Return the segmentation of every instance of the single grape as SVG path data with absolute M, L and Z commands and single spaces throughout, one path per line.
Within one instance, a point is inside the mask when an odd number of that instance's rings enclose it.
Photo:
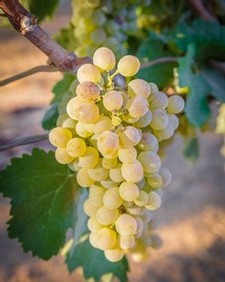
M 104 205 L 105 206 L 110 209 L 117 209 L 122 205 L 123 201 L 123 200 L 120 196 L 119 192 L 119 188 L 117 187 L 113 187 L 105 192 L 103 197 L 103 201 Z
M 169 97 L 168 105 L 167 109 L 168 113 L 173 114 L 177 114 L 183 111 L 185 105 L 184 101 L 182 97 L 177 95 L 172 95 L 174 96 Z
M 62 164 L 67 164 L 71 163 L 74 159 L 73 157 L 68 154 L 66 148 L 64 148 L 58 147 L 55 152 L 55 157 L 58 162 Z
M 119 60 L 117 67 L 118 67 L 118 69 L 119 73 L 126 77 L 129 77 L 134 75 L 139 71 L 140 67 L 140 61 L 135 56 L 131 55 L 127 55 L 123 57 Z
M 84 99 L 86 101 L 94 101 L 98 99 L 100 94 L 100 88 L 96 83 L 89 81 L 84 81 L 77 85 L 76 91 L 77 97 L 81 98 L 79 99 Z
M 116 221 L 115 225 L 116 229 L 120 235 L 127 236 L 135 234 L 136 230 L 137 232 L 137 227 L 138 227 L 136 219 L 132 216 L 128 214 L 124 213 L 125 214 L 121 214 Z
M 63 147 L 65 148 L 68 142 L 72 137 L 72 134 L 70 130 L 66 128 L 58 127 L 56 127 L 52 129 L 49 134 L 49 140 L 53 146 L 58 147 Z
M 110 89 L 103 97 L 103 104 L 104 106 L 107 110 L 112 112 L 117 111 L 121 108 L 123 104 L 123 100 L 122 96 L 119 91 L 111 90 Z
M 80 66 L 77 72 L 77 78 L 80 83 L 86 81 L 90 81 L 95 83 L 99 83 L 101 80 L 101 74 L 99 70 L 95 65 L 91 64 L 82 64 L 84 65 Z
M 139 189 L 137 185 L 133 183 L 129 182 L 122 182 L 119 188 L 119 193 L 122 199 L 126 201 L 134 201 L 138 198 L 139 194 Z
M 141 181 L 144 175 L 143 170 L 143 168 L 141 164 L 138 160 L 133 161 L 135 162 L 129 163 L 123 163 L 121 169 L 122 175 L 124 179 L 128 182 L 132 182 L 135 183 Z
M 134 96 L 138 95 L 142 96 L 146 98 L 150 95 L 151 91 L 151 88 L 149 84 L 145 80 L 141 79 L 134 79 L 128 83 L 128 91 L 129 95 Z
M 114 223 L 117 219 L 119 215 L 118 209 L 110 209 L 103 205 L 99 208 L 98 209 L 96 215 L 96 219 L 100 224 L 105 225 L 110 225 Z
M 93 63 L 98 67 L 103 70 L 109 71 L 113 69 L 114 68 L 116 63 L 116 59 L 114 54 L 110 49 L 105 47 L 101 47 L 96 50 L 93 56 Z
M 88 146 L 84 155 L 80 157 L 79 158 L 79 163 L 80 167 L 83 167 L 88 169 L 93 168 L 98 164 L 99 160 L 99 154 L 96 148 L 89 146 Z
M 86 187 L 90 187 L 94 182 L 89 176 L 87 168 L 82 168 L 77 172 L 76 179 L 77 177 L 77 182 L 80 186 L 85 188 Z
M 86 150 L 86 143 L 82 140 L 84 139 L 78 138 L 73 138 L 69 140 L 66 147 L 67 153 L 71 156 L 75 158 L 79 157 L 85 154 Z

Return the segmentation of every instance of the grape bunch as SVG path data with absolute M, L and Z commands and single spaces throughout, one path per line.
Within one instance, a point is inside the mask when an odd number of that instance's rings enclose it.
M 114 262 L 119 260 L 128 252 L 139 254 L 145 250 L 148 243 L 147 226 L 152 217 L 152 212 L 160 207 L 161 203 L 162 189 L 171 181 L 171 175 L 168 169 L 162 166 L 158 151 L 160 142 L 171 137 L 178 126 L 179 122 L 176 115 L 184 109 L 184 101 L 180 96 L 175 95 L 168 98 L 166 94 L 160 91 L 154 83 L 139 79 L 132 78 L 140 69 L 140 62 L 135 56 L 127 55 L 121 58 L 116 65 L 116 59 L 114 53 L 106 47 L 101 47 L 95 51 L 93 58 L 93 64 L 84 64 L 78 70 L 74 96 L 66 101 L 65 112 L 60 114 L 55 128 L 50 131 L 49 138 L 51 143 L 56 147 L 55 156 L 57 161 L 62 164 L 68 164 L 71 170 L 75 171 L 77 181 L 80 186 L 89 189 L 89 196 L 84 205 L 84 211 L 89 216 L 88 225 L 90 232 L 89 240 L 93 247 L 103 250 L 107 259 Z
M 149 0 L 142 1 L 138 0 L 133 1 L 131 0 L 121 1 L 99 0 L 73 0 L 72 2 L 73 10 L 72 23 L 74 27 L 74 34 L 77 45 L 75 52 L 78 56 L 92 56 L 94 52 L 98 47 L 103 46 L 109 47 L 117 54 L 123 55 L 127 53 L 127 39 L 129 34 L 135 34 L 137 31 L 136 18 L 136 12 L 137 4 L 145 5 L 148 4 Z

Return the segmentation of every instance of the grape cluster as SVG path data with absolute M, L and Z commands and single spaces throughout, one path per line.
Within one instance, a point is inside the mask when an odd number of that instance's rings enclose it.
M 118 261 L 128 252 L 138 252 L 138 248 L 146 242 L 144 230 L 151 219 L 152 212 L 160 207 L 162 194 L 160 188 L 165 187 L 171 181 L 171 175 L 168 169 L 162 166 L 158 151 L 160 141 L 170 138 L 179 124 L 176 114 L 182 111 L 184 107 L 184 100 L 179 96 L 175 95 L 168 98 L 166 94 L 160 91 L 154 83 L 149 83 L 141 79 L 131 79 L 140 69 L 140 62 L 135 56 L 127 55 L 121 58 L 116 66 L 116 61 L 114 53 L 106 47 L 101 47 L 94 53 L 93 64 L 84 64 L 78 69 L 77 76 L 78 83 L 75 88 L 75 95 L 66 102 L 66 112 L 59 116 L 56 128 L 52 129 L 49 135 L 50 142 L 57 148 L 55 154 L 56 159 L 59 163 L 66 164 L 75 172 L 78 184 L 82 187 L 89 187 L 89 197 L 84 204 L 84 211 L 89 216 L 88 225 L 90 232 L 90 243 L 96 248 L 103 250 L 107 259 L 111 261 Z M 130 78 L 127 84 L 124 78 Z
M 78 56 L 92 56 L 94 52 L 98 47 L 103 46 L 109 47 L 117 54 L 123 55 L 127 53 L 127 39 L 129 34 L 133 34 L 137 32 L 136 17 L 136 8 L 138 4 L 146 5 L 150 0 L 141 1 L 139 0 L 132 1 L 132 0 L 121 1 L 99 0 L 73 0 L 73 10 L 72 23 L 74 27 L 74 33 L 77 45 L 75 52 Z

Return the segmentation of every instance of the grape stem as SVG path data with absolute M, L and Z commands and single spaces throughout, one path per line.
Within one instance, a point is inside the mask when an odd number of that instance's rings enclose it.
M 4 145 L 0 146 L 0 152 L 2 152 L 9 149 L 16 147 L 17 147 L 34 143 L 42 141 L 47 139 L 48 138 L 48 134 L 44 134 L 42 135 L 31 136 L 20 138 L 21 139 L 16 139 L 12 141 L 6 145 Z
M 68 51 L 63 48 L 54 40 L 39 26 L 37 21 L 37 17 L 28 12 L 19 2 L 18 0 L 0 0 L 0 8 L 4 13 L 14 28 L 16 30 L 23 35 L 38 48 L 49 57 L 50 62 L 57 68 L 61 71 L 68 72 L 76 72 L 79 66 L 85 63 L 90 63 L 91 59 L 87 57 L 81 58 L 77 57 L 74 53 Z
M 4 86 L 18 80 L 39 72 L 55 72 L 59 70 L 54 66 L 50 65 L 40 65 L 27 70 L 23 72 L 17 74 L 13 76 L 7 78 L 3 80 L 0 80 L 0 87 L 3 86 Z
M 152 60 L 148 62 L 144 63 L 141 65 L 141 69 L 151 67 L 155 65 L 164 63 L 179 62 L 177 61 L 181 58 L 179 57 L 160 57 L 162 58 L 158 58 L 154 60 Z

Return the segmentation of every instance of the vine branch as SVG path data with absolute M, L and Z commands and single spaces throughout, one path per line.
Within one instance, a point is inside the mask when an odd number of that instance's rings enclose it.
M 4 86 L 13 82 L 31 75 L 35 74 L 39 72 L 55 72 L 59 70 L 54 66 L 50 65 L 39 65 L 41 66 L 37 66 L 15 75 L 7 78 L 3 80 L 0 80 L 0 87 L 3 86 Z
M 14 28 L 16 30 L 23 35 L 38 48 L 49 57 L 49 59 L 60 71 L 71 72 L 76 72 L 79 66 L 85 63 L 90 62 L 90 58 L 86 57 L 82 58 L 77 57 L 74 53 L 68 51 L 63 48 L 54 40 L 38 25 L 36 17 L 30 13 L 20 4 L 18 0 L 0 0 L 0 7 Z
M 17 147 L 34 143 L 42 141 L 48 138 L 48 134 L 42 134 L 44 135 L 40 135 L 25 137 L 18 139 L 12 141 L 6 145 L 4 145 L 0 146 L 0 152 L 2 152 L 9 149 L 16 147 Z
M 180 57 L 160 57 L 162 58 L 158 58 L 142 64 L 141 66 L 142 70 L 144 68 L 150 67 L 154 65 L 165 63 L 178 62 L 178 59 L 179 61 Z
M 216 19 L 207 9 L 204 5 L 202 0 L 189 0 L 190 3 L 193 8 L 200 17 L 206 20 L 211 21 L 215 21 Z

